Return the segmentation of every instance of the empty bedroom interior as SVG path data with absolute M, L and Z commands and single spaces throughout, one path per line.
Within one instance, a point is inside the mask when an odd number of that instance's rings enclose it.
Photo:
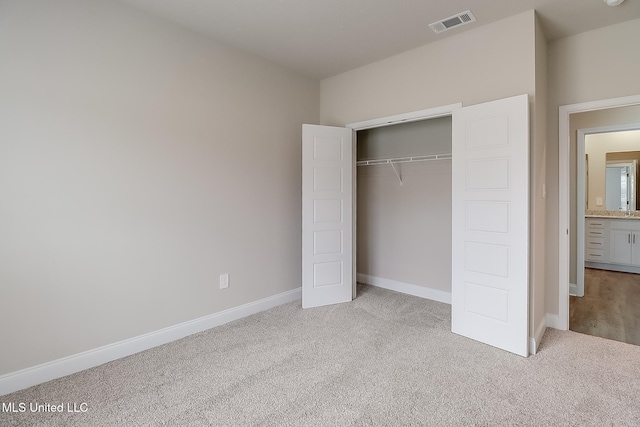
M 133 6 L 137 1 L 71 0 L 0 0 L 0 267 L 0 329 L 5 345 L 0 356 L 0 396 L 132 354 L 267 309 L 301 299 L 301 125 L 307 123 L 337 126 L 457 103 L 467 106 L 525 94 L 529 97 L 530 126 L 529 337 L 539 349 L 546 327 L 563 329 L 559 294 L 560 182 L 558 109 L 561 105 L 640 95 L 640 60 L 636 44 L 640 37 L 640 10 L 634 9 L 634 19 L 551 40 L 534 9 L 487 24 L 480 23 L 452 36 L 328 75 L 313 75 L 221 42 Z M 375 286 L 399 290 L 448 304 L 451 297 L 451 192 L 451 159 L 402 164 L 398 174 L 388 165 L 357 167 L 358 203 L 358 280 Z M 385 139 L 394 126 L 358 133 L 358 159 L 408 157 L 417 146 L 421 156 L 451 151 L 450 118 L 438 118 L 430 123 L 438 137 L 438 146 L 407 145 L 409 151 L 389 152 L 375 138 Z M 426 124 L 404 124 L 404 136 Z M 221 290 L 218 278 L 229 273 L 229 287 Z

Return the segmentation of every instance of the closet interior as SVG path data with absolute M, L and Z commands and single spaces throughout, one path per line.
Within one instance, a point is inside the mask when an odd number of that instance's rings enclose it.
M 450 296 L 451 291 L 452 163 L 452 137 L 451 116 L 392 125 L 357 131 L 356 265 L 359 282 L 399 289 L 410 285 L 415 290 L 435 290 L 437 294 Z

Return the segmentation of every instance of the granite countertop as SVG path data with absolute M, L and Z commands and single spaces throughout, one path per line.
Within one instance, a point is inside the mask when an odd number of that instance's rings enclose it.
M 588 210 L 585 214 L 585 218 L 603 218 L 612 219 L 635 220 L 640 220 L 640 211 L 634 211 L 630 212 L 630 215 L 626 215 L 626 212 L 622 211 L 596 211 Z

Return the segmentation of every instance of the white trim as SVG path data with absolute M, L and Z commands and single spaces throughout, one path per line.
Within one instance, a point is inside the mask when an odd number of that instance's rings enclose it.
M 462 107 L 462 103 L 457 103 L 448 105 L 410 112 L 379 118 L 353 123 L 345 125 L 346 127 L 356 130 L 362 130 L 391 125 L 416 121 L 441 117 L 450 116 L 454 110 Z
M 558 315 L 550 313 L 546 313 L 546 326 L 552 328 L 561 330 L 565 330 L 568 328 L 562 328 L 560 324 L 560 320 Z
M 547 328 L 547 320 L 545 316 L 537 327 L 533 337 L 530 337 L 530 344 L 529 349 L 531 355 L 535 355 L 545 333 Z
M 570 284 L 569 291 L 570 295 L 575 295 L 580 297 L 584 297 L 584 273 L 585 251 L 585 215 L 577 215 L 576 229 L 577 251 L 576 257 L 577 261 L 576 274 L 576 284 Z M 586 205 L 585 182 L 586 169 L 585 165 L 586 153 L 585 134 L 581 128 L 577 135 L 577 159 L 584 159 L 577 162 L 577 201 L 576 208 L 577 212 L 584 212 L 586 215 Z
M 161 345 L 165 344 L 202 331 L 267 310 L 280 305 L 301 299 L 301 287 L 289 291 L 206 316 L 118 342 L 18 371 L 0 376 L 0 395 L 6 394 L 84 370 Z
M 351 178 L 353 183 L 353 221 L 354 229 L 357 222 L 356 200 L 357 196 L 357 183 L 356 174 L 357 158 L 356 154 L 357 148 L 357 131 L 362 130 L 393 125 L 398 124 L 449 116 L 453 116 L 453 111 L 462 107 L 463 103 L 456 103 L 447 105 L 419 110 L 357 122 L 345 125 L 345 127 L 353 130 L 353 138 L 352 142 L 353 156 L 353 173 Z M 357 276 L 356 251 L 357 249 L 355 229 L 352 235 L 352 244 L 353 282 L 353 287 L 352 298 L 356 297 Z
M 570 283 L 569 286 L 569 295 L 572 296 L 578 296 L 578 291 L 579 287 L 578 284 Z
M 591 268 L 606 270 L 614 271 L 631 273 L 636 274 L 640 274 L 640 267 L 631 265 L 616 264 L 612 263 L 590 262 L 585 262 L 585 266 Z
M 357 275 L 358 282 L 402 293 L 411 295 L 444 303 L 451 304 L 451 293 L 444 291 L 398 281 L 397 281 L 359 273 Z
M 575 113 L 640 104 L 640 95 L 623 97 L 559 106 L 559 154 L 559 198 L 558 202 L 559 234 L 559 254 L 558 283 L 559 293 L 558 320 L 554 327 L 563 330 L 567 330 L 569 326 L 569 253 L 570 246 L 569 231 L 570 218 L 569 197 L 570 138 L 569 131 L 570 123 L 569 119 L 571 114 Z

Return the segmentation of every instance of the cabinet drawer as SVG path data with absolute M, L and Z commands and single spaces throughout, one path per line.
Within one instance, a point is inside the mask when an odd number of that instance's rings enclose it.
M 603 261 L 604 259 L 604 249 L 601 249 L 587 248 L 585 256 L 586 261 Z
M 586 248 L 603 249 L 605 248 L 605 238 L 603 237 L 594 237 L 588 236 L 586 239 Z
M 587 229 L 604 229 L 605 227 L 605 220 L 599 219 L 589 219 L 586 221 L 586 225 Z
M 605 230 L 603 229 L 587 229 L 586 235 L 587 241 L 591 238 L 604 238 L 605 236 Z

